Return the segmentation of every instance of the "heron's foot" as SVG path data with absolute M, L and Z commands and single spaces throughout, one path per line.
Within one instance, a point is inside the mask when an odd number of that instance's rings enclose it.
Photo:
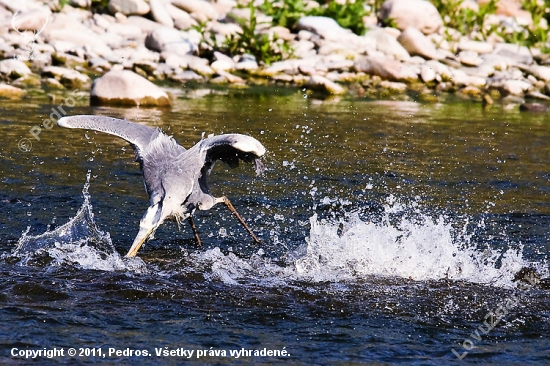
M 248 232 L 256 243 L 261 243 L 260 241 L 244 221 L 242 218 L 235 209 L 231 202 L 230 201 L 226 196 L 221 196 L 223 197 L 216 198 L 216 203 L 221 203 L 223 202 L 228 208 L 236 217 L 243 226 Z
M 197 230 L 193 219 L 190 215 L 187 219 L 191 227 L 198 246 L 202 246 L 202 243 Z

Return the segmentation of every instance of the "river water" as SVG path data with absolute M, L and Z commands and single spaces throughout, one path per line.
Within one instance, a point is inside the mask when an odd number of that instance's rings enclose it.
M 177 98 L 172 109 L 89 108 L 83 95 L 57 93 L 49 98 L 33 93 L 22 102 L 2 101 L 0 146 L 0 211 L 0 322 L 1 363 L 28 364 L 24 351 L 55 350 L 59 353 L 37 356 L 41 363 L 83 364 L 101 362 L 232 364 L 295 364 L 340 365 L 397 363 L 431 365 L 471 362 L 487 364 L 550 363 L 550 292 L 548 288 L 550 220 L 550 132 L 547 115 L 525 113 L 497 104 L 488 109 L 470 101 L 418 102 L 409 97 L 398 100 L 347 99 L 342 101 L 320 100 L 297 89 L 171 90 Z M 145 244 L 134 259 L 124 258 L 149 202 L 130 146 L 121 139 L 99 133 L 40 125 L 53 111 L 62 114 L 100 114 L 130 119 L 161 128 L 186 148 L 200 140 L 202 134 L 242 133 L 257 137 L 267 148 L 264 174 L 256 178 L 253 167 L 245 165 L 233 170 L 219 162 L 209 180 L 214 195 L 227 195 L 263 243 L 256 244 L 222 205 L 196 215 L 196 223 L 204 245 L 198 248 L 189 227 L 168 222 L 161 226 L 153 240 Z M 515 274 L 527 266 L 544 280 L 513 281 Z

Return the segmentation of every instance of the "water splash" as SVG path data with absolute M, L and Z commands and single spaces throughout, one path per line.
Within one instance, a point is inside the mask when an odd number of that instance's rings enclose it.
M 355 212 L 348 214 L 345 220 L 320 219 L 314 214 L 310 219 L 310 232 L 303 245 L 286 254 L 286 266 L 278 266 L 260 253 L 249 259 L 242 259 L 231 253 L 225 255 L 217 248 L 196 254 L 195 263 L 209 264 L 202 267 L 211 273 L 207 278 L 233 284 L 253 276 L 258 281 L 271 284 L 291 281 L 320 282 L 355 282 L 369 279 L 373 276 L 410 279 L 418 281 L 439 280 L 465 281 L 473 283 L 488 284 L 499 287 L 515 287 L 514 276 L 523 267 L 533 267 L 544 277 L 548 276 L 548 264 L 531 262 L 524 258 L 523 246 L 518 244 L 516 249 L 510 248 L 511 242 L 503 249 L 492 249 L 476 240 L 470 232 L 472 226 L 467 219 L 462 223 L 453 222 L 450 218 L 442 215 L 434 218 L 415 209 L 414 215 L 402 214 L 406 207 L 391 199 L 384 207 L 383 219 L 373 222 L 365 221 Z M 462 224 L 462 229 L 457 229 L 457 224 Z M 473 226 L 483 226 L 482 222 Z
M 548 276 L 548 263 L 532 263 L 524 258 L 523 247 L 519 245 L 512 249 L 513 243 L 507 243 L 502 250 L 487 248 L 470 234 L 470 224 L 467 219 L 459 230 L 457 220 L 443 215 L 435 217 L 422 211 L 418 204 L 403 205 L 392 195 L 383 206 L 382 218 L 373 222 L 362 219 L 358 213 L 352 212 L 345 215 L 345 219 L 320 219 L 315 213 L 310 219 L 310 233 L 299 247 L 286 253 L 283 260 L 275 261 L 261 249 L 249 258 L 243 258 L 236 254 L 216 248 L 191 252 L 184 251 L 181 258 L 173 263 L 169 272 L 184 273 L 200 273 L 208 281 L 219 281 L 233 285 L 253 282 L 269 286 L 291 285 L 294 281 L 315 283 L 322 282 L 355 282 L 367 280 L 373 276 L 410 279 L 418 281 L 439 280 L 467 281 L 473 283 L 489 284 L 500 287 L 516 287 L 512 280 L 515 274 L 524 267 L 533 267 L 544 277 Z M 70 265 L 84 269 L 164 272 L 153 264 L 147 265 L 139 258 L 122 258 L 116 251 L 108 233 L 101 231 L 96 225 L 88 191 L 90 172 L 83 190 L 84 201 L 76 216 L 60 227 L 37 236 L 28 236 L 28 230 L 23 234 L 11 256 L 21 265 L 33 265 L 40 264 L 52 267 Z M 275 220 L 283 225 L 295 222 L 292 217 L 276 216 Z M 344 210 L 348 211 L 352 202 L 347 201 Z M 275 232 L 272 236 L 274 242 L 280 240 Z M 328 204 L 333 202 L 323 199 L 322 203 Z
M 109 234 L 100 230 L 94 220 L 93 208 L 90 202 L 89 187 L 91 174 L 88 170 L 86 182 L 82 190 L 84 201 L 76 216 L 63 225 L 55 229 L 36 236 L 28 235 L 30 226 L 19 240 L 15 249 L 11 255 L 21 265 L 44 264 L 48 266 L 55 267 L 66 265 L 75 265 L 84 269 L 93 269 L 109 271 L 131 269 L 137 269 L 145 265 L 142 260 L 124 260 L 116 251 Z
M 314 282 L 327 281 L 347 281 L 365 278 L 372 275 L 398 277 L 422 281 L 447 279 L 492 284 L 498 286 L 512 286 L 513 275 L 522 268 L 533 264 L 523 259 L 522 246 L 517 250 L 509 249 L 502 251 L 492 249 L 478 250 L 475 244 L 470 242 L 470 237 L 464 233 L 456 234 L 454 227 L 441 216 L 435 220 L 426 217 L 420 222 L 403 217 L 397 225 L 384 220 L 380 223 L 375 223 L 362 221 L 357 214 L 351 214 L 345 222 L 337 223 L 320 220 L 315 216 L 310 219 L 311 229 L 305 250 L 305 254 L 294 262 L 297 275 Z

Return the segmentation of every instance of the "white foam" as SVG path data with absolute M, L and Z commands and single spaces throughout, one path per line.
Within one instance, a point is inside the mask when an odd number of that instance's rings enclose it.
M 517 249 L 479 249 L 467 233 L 468 222 L 464 221 L 462 231 L 456 229 L 447 217 L 441 216 L 433 219 L 425 215 L 416 215 L 414 219 L 404 216 L 393 223 L 389 215 L 400 211 L 398 204 L 388 204 L 386 208 L 385 218 L 377 223 L 362 221 L 358 214 L 351 214 L 342 222 L 321 220 L 315 215 L 310 218 L 311 229 L 304 245 L 287 255 L 289 259 L 286 266 L 278 266 L 260 253 L 249 259 L 242 259 L 232 253 L 225 255 L 217 248 L 194 254 L 196 261 L 209 273 L 208 278 L 234 284 L 240 280 L 253 278 L 258 282 L 274 285 L 292 281 L 321 282 L 357 282 L 375 276 L 397 277 L 420 281 L 449 279 L 486 284 L 501 287 L 516 287 L 512 280 L 521 268 L 528 266 L 536 268 L 544 276 L 548 276 L 547 263 L 531 263 L 523 257 L 523 245 L 517 245 Z
M 523 258 L 521 246 L 518 250 L 507 249 L 505 252 L 489 249 L 478 251 L 468 236 L 455 234 L 456 230 L 442 217 L 433 220 L 425 216 L 420 222 L 404 218 L 396 225 L 390 224 L 388 219 L 379 223 L 363 222 L 357 214 L 352 214 L 343 224 L 321 221 L 315 216 L 310 219 L 311 227 L 305 255 L 295 261 L 296 272 L 301 277 L 315 282 L 322 281 L 347 281 L 359 279 L 374 275 L 409 278 L 417 281 L 448 279 L 491 284 L 499 286 L 511 286 L 514 274 L 522 268 L 531 264 Z M 500 258 L 501 266 L 497 265 Z
M 52 231 L 48 231 L 36 236 L 28 235 L 29 228 L 20 238 L 12 256 L 19 258 L 19 264 L 26 265 L 33 263 L 35 259 L 47 256 L 52 260 L 48 262 L 50 266 L 75 265 L 84 269 L 93 269 L 106 271 L 125 270 L 139 271 L 145 268 L 145 263 L 140 259 L 123 259 L 115 249 L 108 232 L 101 231 L 97 226 L 94 220 L 93 210 L 88 192 L 90 176 L 88 171 L 86 184 L 83 189 L 83 195 L 84 201 L 77 214 L 66 223 Z

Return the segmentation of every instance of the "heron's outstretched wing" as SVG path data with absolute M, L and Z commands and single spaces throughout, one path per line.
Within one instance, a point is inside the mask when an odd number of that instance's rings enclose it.
M 221 160 L 233 168 L 237 167 L 240 159 L 246 162 L 256 162 L 256 173 L 259 174 L 263 171 L 263 165 L 259 158 L 265 154 L 265 148 L 259 141 L 252 137 L 239 134 L 225 134 L 223 135 L 208 137 L 200 142 L 200 150 L 205 156 L 205 167 L 209 172 L 216 160 Z
M 158 129 L 125 120 L 95 115 L 76 115 L 78 116 L 63 117 L 56 122 L 60 127 L 87 129 L 106 133 L 117 136 L 127 141 L 135 147 L 137 155 L 145 149 L 155 136 Z
M 157 128 L 153 128 L 133 122 L 114 118 L 94 115 L 78 115 L 76 116 L 64 117 L 58 120 L 57 124 L 62 127 L 71 128 L 89 129 L 106 133 L 117 136 L 129 142 L 133 147 L 143 175 L 146 190 L 150 197 L 152 206 L 164 197 L 164 191 L 162 178 L 170 168 L 173 160 L 184 152 L 185 148 L 177 144 L 172 137 L 166 135 Z

